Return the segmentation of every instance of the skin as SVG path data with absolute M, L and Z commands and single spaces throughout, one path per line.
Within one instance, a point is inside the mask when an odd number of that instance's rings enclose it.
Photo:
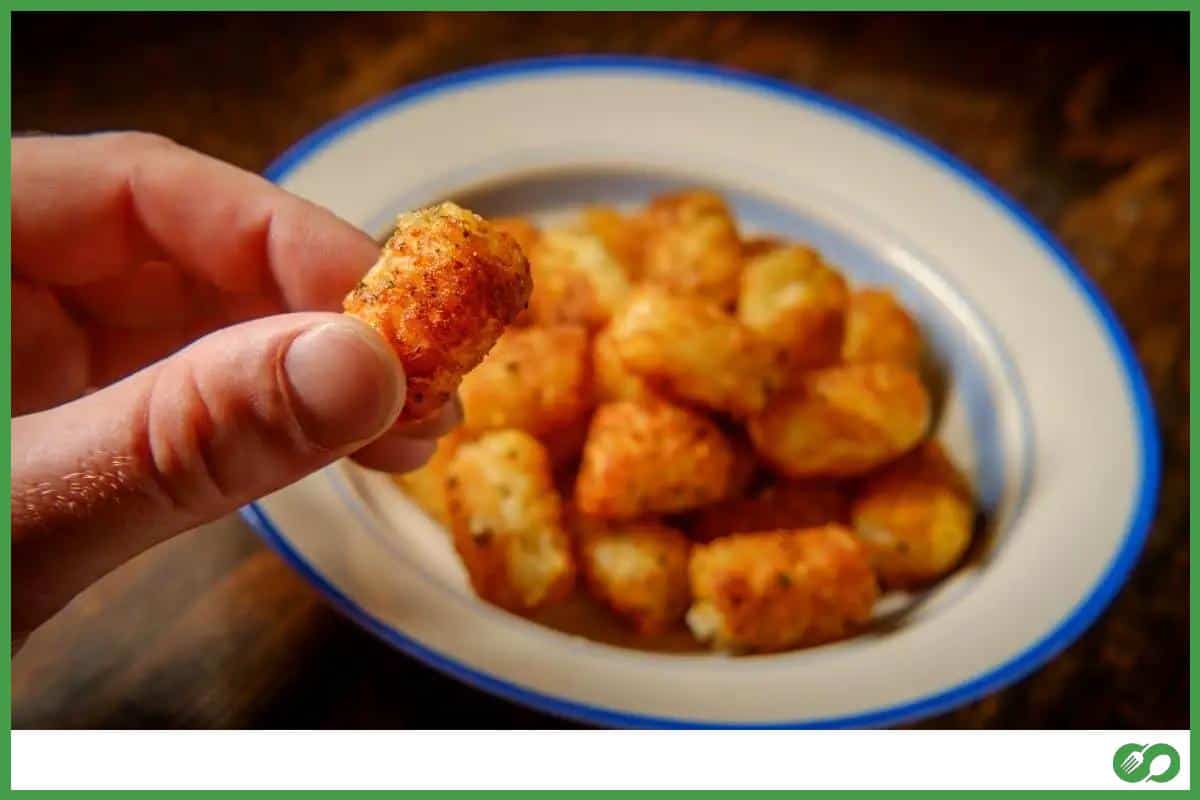
M 396 425 L 405 401 L 405 372 L 392 351 L 365 325 L 338 312 L 342 298 L 374 261 L 379 251 L 370 237 L 333 215 L 251 174 L 152 135 L 123 133 L 75 137 L 31 137 L 12 140 L 12 616 L 14 647 L 92 582 L 154 544 L 232 511 L 348 454 L 370 468 L 399 472 L 419 467 L 433 452 L 434 440 L 458 423 L 457 400 L 421 424 Z

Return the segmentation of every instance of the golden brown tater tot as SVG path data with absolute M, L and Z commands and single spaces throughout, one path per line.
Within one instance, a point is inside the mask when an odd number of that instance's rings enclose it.
M 447 497 L 455 544 L 477 594 L 490 602 L 518 613 L 527 613 L 567 596 L 573 584 L 575 569 L 570 540 L 564 526 L 561 502 L 554 488 L 549 459 L 544 447 L 529 434 L 514 429 L 486 433 L 476 441 L 459 446 L 447 469 Z
M 463 376 L 481 361 L 505 328 L 526 307 L 531 287 L 529 265 L 516 242 L 476 215 L 449 202 L 398 216 L 395 229 L 374 266 L 344 300 L 344 311 L 363 320 L 381 334 L 398 355 L 407 376 L 407 400 L 397 422 L 420 421 L 437 412 L 449 400 Z
M 721 649 L 737 651 L 774 651 L 823 643 L 850 635 L 867 624 L 879 590 L 864 548 L 844 526 L 832 525 L 808 529 L 731 535 L 693 548 L 689 571 L 693 602 L 686 621 L 696 637 Z
M 897 457 L 916 445 L 929 429 L 931 410 L 930 397 L 915 370 L 892 362 L 832 367 L 807 373 L 786 390 L 775 395 L 764 411 L 748 420 L 748 431 L 760 455 L 783 475 L 794 478 L 851 476 L 863 474 Z

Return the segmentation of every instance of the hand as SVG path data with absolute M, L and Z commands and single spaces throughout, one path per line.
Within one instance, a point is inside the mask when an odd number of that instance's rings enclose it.
M 371 265 L 378 251 L 370 238 L 333 215 L 241 170 L 147 134 L 108 134 L 82 137 L 23 138 L 12 141 L 12 513 L 13 635 L 16 643 L 94 580 L 152 544 L 239 507 L 347 454 L 374 468 L 401 471 L 421 465 L 433 451 L 432 439 L 457 423 L 457 407 L 448 407 L 437 422 L 407 429 L 392 428 L 406 398 L 403 368 L 381 338 L 363 324 L 338 312 L 341 298 Z

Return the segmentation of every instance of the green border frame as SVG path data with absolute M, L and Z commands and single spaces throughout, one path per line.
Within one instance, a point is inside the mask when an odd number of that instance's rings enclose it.
M 1124 0 L 921 0 L 810 1 L 784 0 L 651 0 L 645 3 L 632 0 L 431 0 L 420 2 L 400 0 L 253 0 L 248 4 L 219 0 L 114 0 L 106 3 L 95 0 L 0 0 L 0 51 L 3 55 L 1 119 L 11 140 L 12 79 L 11 14 L 16 11 L 266 11 L 270 10 L 345 11 L 385 10 L 404 11 L 969 11 L 1189 11 L 1189 158 L 1194 161 L 1198 153 L 1195 110 L 1200 97 L 1193 47 L 1200 29 L 1199 0 L 1149 0 L 1141 4 Z M 0 255 L 7 275 L 0 289 L 0 311 L 3 315 L 0 388 L 0 401 L 8 422 L 0 433 L 4 443 L 11 447 L 11 217 L 4 215 Z M 11 787 L 11 658 L 3 661 L 0 705 L 8 732 L 0 746 L 0 793 L 15 794 Z M 4 494 L 7 511 L 3 524 L 5 546 L 0 553 L 2 585 L 0 604 L 4 638 L 11 644 L 11 494 Z M 1200 694 L 1197 690 L 1197 580 L 1195 572 L 1189 573 L 1189 709 L 1192 722 L 1200 712 Z M 691 798 L 698 791 L 626 791 L 546 791 L 551 796 L 565 794 L 610 797 Z M 508 790 L 416 790 L 405 794 L 426 797 L 457 798 L 506 795 L 523 797 L 528 792 Z M 4 151 L 0 186 L 11 210 L 11 149 Z M 1200 194 L 1193 180 L 1189 189 L 1189 230 L 1197 230 L 1200 212 L 1197 207 Z M 1198 552 L 1196 532 L 1200 515 L 1189 501 L 1190 556 L 1193 563 Z M 1195 351 L 1200 335 L 1190 321 L 1200 308 L 1195 294 L 1189 297 L 1189 347 Z M 1189 492 L 1196 487 L 1200 453 L 1189 450 Z M 1124 791 L 1102 792 L 1033 790 L 1034 794 L 1087 797 Z M 855 797 L 879 794 L 871 790 L 819 790 L 820 794 Z M 1189 416 L 1194 417 L 1200 408 L 1200 398 L 1189 392 Z M 763 791 L 753 796 L 796 796 L 799 791 Z M 254 792 L 255 796 L 292 796 L 294 791 Z M 75 796 L 79 792 L 54 791 L 41 793 L 43 797 Z M 2 466 L 5 481 L 11 488 L 11 459 Z M 716 790 L 702 793 L 734 796 L 751 792 Z M 1197 256 L 1190 254 L 1189 275 L 1197 275 Z M 1189 757 L 1194 765 L 1198 746 L 1192 736 Z M 1189 382 L 1198 374 L 1194 362 L 1189 365 Z M 1004 790 L 989 794 L 1013 795 L 1030 793 Z M 187 794 L 219 794 L 206 790 L 191 790 Z M 897 790 L 910 795 L 919 790 Z

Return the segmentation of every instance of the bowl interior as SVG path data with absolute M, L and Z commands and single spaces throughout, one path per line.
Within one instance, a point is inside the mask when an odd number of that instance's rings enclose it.
M 745 234 L 768 234 L 814 245 L 855 284 L 879 285 L 893 291 L 919 322 L 928 350 L 925 373 L 935 397 L 935 433 L 972 481 L 980 511 L 977 541 L 961 570 L 924 592 L 886 595 L 877 608 L 875 631 L 921 623 L 968 592 L 974 579 L 1005 548 L 1005 534 L 1017 519 L 1030 478 L 1032 433 L 1023 393 L 1010 359 L 982 313 L 948 282 L 940 268 L 866 215 L 844 207 L 831 208 L 835 201 L 816 190 L 798 186 L 793 198 L 770 197 L 690 174 L 646 167 L 568 165 L 558 169 L 539 169 L 481 183 L 431 189 L 399 198 L 373 215 L 371 229 L 384 234 L 396 212 L 449 198 L 486 216 L 525 215 L 544 223 L 566 220 L 590 205 L 638 206 L 656 194 L 698 185 L 718 191 L 729 201 Z M 408 561 L 447 591 L 470 598 L 470 589 L 445 533 L 409 502 L 387 478 L 347 465 L 332 476 L 344 501 L 396 558 Z M 646 643 L 628 635 L 584 599 L 543 615 L 538 621 L 569 634 L 580 634 L 609 644 L 645 648 Z M 649 644 L 651 649 L 669 652 L 696 650 L 686 633 Z

